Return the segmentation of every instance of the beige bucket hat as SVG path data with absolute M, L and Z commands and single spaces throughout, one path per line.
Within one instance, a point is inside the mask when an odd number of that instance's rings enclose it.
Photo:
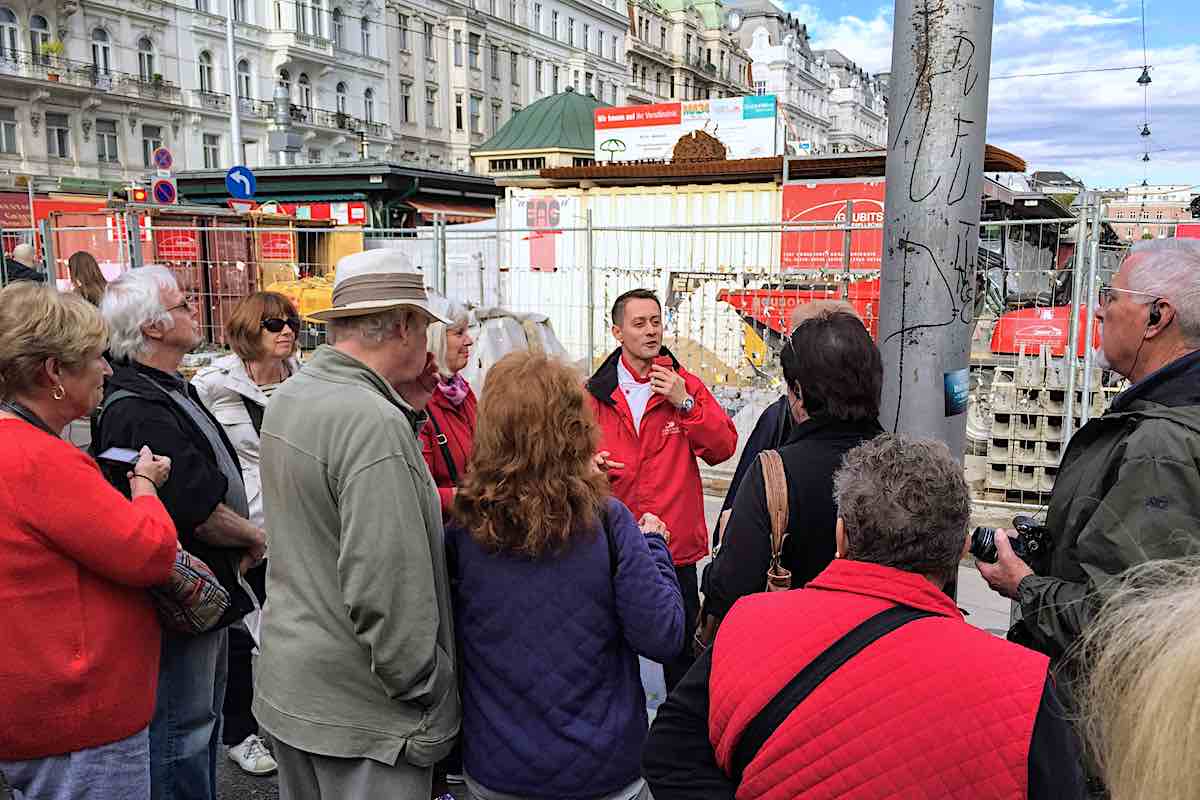
M 322 321 L 376 313 L 390 309 L 406 307 L 421 311 L 433 321 L 449 323 L 438 311 L 436 303 L 427 293 L 422 273 L 415 267 L 407 254 L 397 249 L 378 249 L 348 255 L 338 261 L 330 308 L 310 313 L 312 318 Z

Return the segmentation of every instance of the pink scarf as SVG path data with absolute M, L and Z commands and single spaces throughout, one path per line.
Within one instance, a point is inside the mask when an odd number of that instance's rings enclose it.
M 469 391 L 469 386 L 461 374 L 456 374 L 449 381 L 439 380 L 437 386 L 437 390 L 455 407 L 460 406 L 466 398 Z

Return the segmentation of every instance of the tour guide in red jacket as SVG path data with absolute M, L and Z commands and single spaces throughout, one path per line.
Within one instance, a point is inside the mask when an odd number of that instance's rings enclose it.
M 646 512 L 660 517 L 670 533 L 670 548 L 684 600 L 687 634 L 680 658 L 663 666 L 668 690 L 675 685 L 691 664 L 690 645 L 699 605 L 696 563 L 709 553 L 701 482 L 696 456 L 713 466 L 733 456 L 738 436 L 732 422 L 699 378 L 687 372 L 662 344 L 661 305 L 653 292 L 639 288 L 617 297 L 612 310 L 613 335 L 621 345 L 598 369 L 587 385 L 602 434 L 598 464 L 609 472 L 613 494 L 630 508 L 637 520 Z
M 659 709 L 643 752 L 643 773 L 656 800 L 927 800 L 949 798 L 960 800 L 1077 800 L 1085 793 L 1078 744 L 1048 678 L 1048 658 L 968 625 L 941 586 L 957 570 L 970 511 L 969 493 L 960 467 L 943 443 L 885 434 L 850 451 L 834 482 L 838 504 L 837 559 L 803 589 L 745 596 L 726 615 L 715 641 Z M 905 612 L 898 626 L 882 626 L 839 661 L 834 644 L 869 630 L 858 626 Z M 807 691 L 783 692 L 794 680 Z

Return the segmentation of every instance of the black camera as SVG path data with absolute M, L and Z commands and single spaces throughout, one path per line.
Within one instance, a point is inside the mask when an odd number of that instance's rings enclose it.
M 1028 516 L 1016 516 L 1013 521 L 1013 527 L 1018 535 L 1008 537 L 1015 554 L 1036 570 L 1036 564 L 1044 562 L 1052 547 L 1052 542 L 1049 529 Z M 970 552 L 977 560 L 987 563 L 996 563 L 998 556 L 995 540 L 997 529 L 988 527 L 977 527 L 972 534 Z

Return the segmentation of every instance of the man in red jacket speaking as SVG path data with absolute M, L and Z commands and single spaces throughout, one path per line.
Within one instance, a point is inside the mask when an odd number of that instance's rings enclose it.
M 621 346 L 608 357 L 586 384 L 602 434 L 598 464 L 609 473 L 613 494 L 630 508 L 638 520 L 647 512 L 661 518 L 670 533 L 670 548 L 684 599 L 687 630 L 683 651 L 675 661 L 664 665 L 664 677 L 668 691 L 683 677 L 691 663 L 690 646 L 699 607 L 697 563 L 709 553 L 698 457 L 713 466 L 733 456 L 738 435 L 731 420 L 699 378 L 687 372 L 662 344 L 662 307 L 655 293 L 639 288 L 617 297 L 612 310 L 613 334 Z

